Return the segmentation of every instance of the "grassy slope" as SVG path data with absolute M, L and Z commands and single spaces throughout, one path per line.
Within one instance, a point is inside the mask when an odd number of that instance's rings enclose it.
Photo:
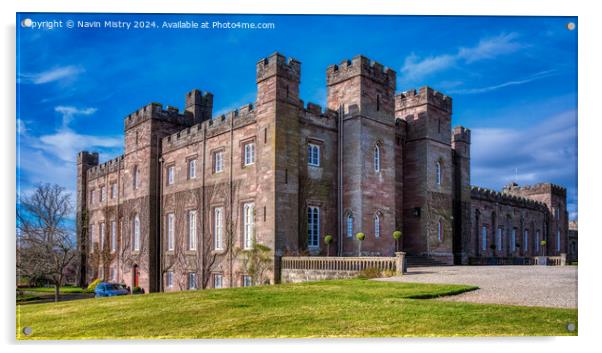
M 49 293 L 54 294 L 56 288 L 52 287 L 27 287 L 25 288 L 20 288 L 19 290 L 27 292 L 32 292 Z M 60 293 L 83 293 L 83 289 L 78 287 L 60 287 Z
M 17 306 L 17 339 L 139 338 L 330 337 L 443 336 L 504 335 L 566 335 L 565 325 L 569 322 L 577 322 L 577 310 L 476 304 L 415 299 L 408 298 L 444 295 L 448 293 L 475 289 L 467 286 L 380 282 L 354 279 L 286 285 L 170 293 L 161 293 L 113 298 L 91 299 L 59 303 Z M 33 336 L 26 337 L 21 334 L 22 328 L 27 326 L 33 328 Z

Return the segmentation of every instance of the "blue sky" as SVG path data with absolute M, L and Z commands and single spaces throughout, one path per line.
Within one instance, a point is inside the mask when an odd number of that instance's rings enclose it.
M 567 22 L 578 23 L 576 18 L 560 17 L 289 16 L 221 15 L 53 14 L 17 14 L 17 24 L 26 17 L 34 21 L 55 20 L 90 20 L 154 21 L 159 28 L 163 21 L 219 21 L 272 22 L 276 29 L 256 30 L 232 29 L 75 29 L 61 28 L 47 29 L 17 28 L 17 130 L 18 154 L 17 179 L 21 192 L 28 192 L 36 182 L 58 183 L 74 194 L 76 152 L 84 149 L 100 151 L 102 162 L 122 153 L 123 117 L 151 101 L 183 108 L 184 94 L 194 87 L 214 93 L 214 113 L 219 114 L 253 101 L 255 96 L 255 62 L 275 51 L 302 61 L 301 99 L 325 105 L 325 71 L 327 66 L 361 53 L 397 71 L 397 91 L 428 85 L 453 97 L 453 125 L 464 125 L 472 130 L 472 184 L 497 189 L 514 180 L 521 184 L 553 182 L 567 187 L 570 217 L 577 218 L 577 30 L 567 31 Z

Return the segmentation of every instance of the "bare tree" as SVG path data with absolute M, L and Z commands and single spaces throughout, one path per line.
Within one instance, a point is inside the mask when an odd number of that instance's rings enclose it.
M 251 276 L 254 285 L 262 285 L 266 279 L 266 274 L 271 267 L 273 258 L 270 248 L 264 245 L 259 244 L 254 241 L 251 249 L 246 249 L 241 251 L 243 265 L 247 273 Z
M 17 274 L 49 281 L 55 285 L 55 302 L 59 299 L 61 285 L 63 285 L 68 269 L 77 258 L 77 252 L 74 240 L 74 233 L 67 225 L 67 219 L 72 211 L 70 196 L 61 185 L 38 184 L 34 192 L 28 196 L 20 197 L 17 209 Z

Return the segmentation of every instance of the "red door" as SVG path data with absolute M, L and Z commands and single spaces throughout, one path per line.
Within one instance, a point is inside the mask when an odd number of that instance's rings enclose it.
M 138 287 L 139 285 L 139 274 L 140 274 L 138 269 L 138 265 L 134 265 L 133 272 L 134 272 L 134 276 L 133 285 L 134 287 Z

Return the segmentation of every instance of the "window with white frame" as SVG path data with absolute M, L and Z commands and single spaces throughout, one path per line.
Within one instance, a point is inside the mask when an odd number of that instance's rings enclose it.
M 374 216 L 374 234 L 376 238 L 380 238 L 381 222 L 380 216 L 377 212 Z
M 347 216 L 346 223 L 347 237 L 349 238 L 353 237 L 353 216 L 350 212 Z
M 196 159 L 192 159 L 188 161 L 188 178 L 191 179 L 197 178 L 196 177 L 196 167 L 197 161 Z
M 214 210 L 214 250 L 223 250 L 223 207 L 216 207 Z
M 214 152 L 214 172 L 217 173 L 222 172 L 224 169 L 224 151 L 222 150 Z
M 168 185 L 172 185 L 174 184 L 175 174 L 175 167 L 172 165 L 167 168 L 167 183 Z
M 481 249 L 482 251 L 486 251 L 487 249 L 487 228 L 486 226 L 482 226 L 481 235 L 482 239 L 481 240 L 482 245 Z
M 213 277 L 213 287 L 216 288 L 223 288 L 223 275 L 221 274 L 214 274 Z
M 443 241 L 443 225 L 442 220 L 439 220 L 437 224 L 437 236 L 439 242 Z
M 168 213 L 167 216 L 167 248 L 168 251 L 173 251 L 175 246 L 175 217 L 174 213 Z
M 250 165 L 255 163 L 255 143 L 253 142 L 249 142 L 244 145 L 244 164 L 245 166 Z
M 137 213 L 134 217 L 133 224 L 133 240 L 132 244 L 134 252 L 135 251 L 139 251 L 140 249 L 140 242 L 141 238 L 140 229 L 140 221 L 139 216 Z
M 516 228 L 513 228 L 511 232 L 510 247 L 512 252 L 516 251 Z
M 244 275 L 242 279 L 243 285 L 243 287 L 248 287 L 252 286 L 252 277 L 248 275 Z
M 308 165 L 313 166 L 320 166 L 320 146 L 315 144 L 309 143 L 308 146 Z
M 113 220 L 111 222 L 111 231 L 110 229 L 111 235 L 111 251 L 114 252 L 116 251 L 117 247 L 117 235 L 116 222 L 117 221 Z
M 438 160 L 436 163 L 436 183 L 437 185 L 441 185 L 442 177 L 441 172 L 442 174 L 441 168 L 441 164 Z
M 173 273 L 172 271 L 168 271 L 167 273 L 166 271 L 166 287 L 169 288 L 173 288 Z
M 92 206 L 95 202 L 95 192 L 94 190 L 90 190 L 90 203 Z
M 381 167 L 381 163 L 380 148 L 377 144 L 374 148 L 373 155 L 373 163 L 374 171 L 376 172 L 380 172 Z
M 197 288 L 197 274 L 194 272 L 189 272 L 188 275 L 188 288 L 189 290 L 193 290 Z
M 113 199 L 117 197 L 117 183 L 112 183 L 111 186 L 111 198 Z
M 197 246 L 197 225 L 196 218 L 197 214 L 196 210 L 192 210 L 188 211 L 188 246 L 189 250 L 196 250 Z
M 320 211 L 319 207 L 311 206 L 308 207 L 307 232 L 308 235 L 307 239 L 308 243 L 308 247 L 315 248 L 319 246 L 320 219 Z
M 105 240 L 105 223 L 103 222 L 99 224 L 99 228 L 100 244 L 100 249 L 103 250 L 104 250 Z
M 244 233 L 243 241 L 243 245 L 245 249 L 250 249 L 253 247 L 254 235 L 254 203 L 245 203 L 243 206 Z
M 99 199 L 100 197 L 100 202 L 102 202 L 106 200 L 106 191 L 105 186 L 101 186 L 100 188 L 100 192 Z
M 497 230 L 496 237 L 496 247 L 498 251 L 501 251 L 502 249 L 502 234 L 503 230 L 500 226 Z
M 95 237 L 96 237 L 95 230 L 95 226 L 94 224 L 90 224 L 89 226 L 90 232 L 90 252 L 91 254 L 94 250 L 94 244 L 96 240 Z
M 561 234 L 560 229 L 557 230 L 556 239 L 556 251 L 559 252 L 560 252 L 561 248 Z
M 529 242 L 529 232 L 526 228 L 524 231 L 523 237 L 523 241 L 524 253 L 526 253 L 528 252 Z

